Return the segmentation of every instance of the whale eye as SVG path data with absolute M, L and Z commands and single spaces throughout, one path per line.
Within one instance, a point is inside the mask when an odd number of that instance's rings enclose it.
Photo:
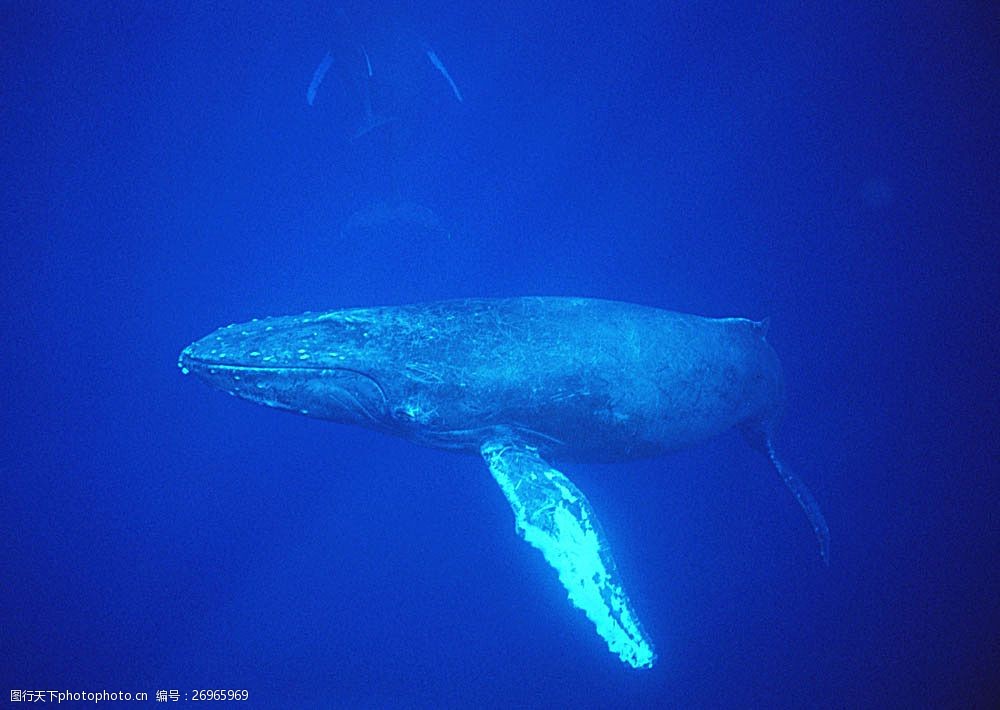
M 395 419 L 404 423 L 411 423 L 426 424 L 433 419 L 437 409 L 425 410 L 416 399 L 410 399 L 394 407 L 392 411 Z

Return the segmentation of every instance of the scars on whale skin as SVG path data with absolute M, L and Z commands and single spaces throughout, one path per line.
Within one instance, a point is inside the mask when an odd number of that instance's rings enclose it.
M 183 349 L 178 363 L 182 370 L 242 399 L 312 417 L 375 429 L 428 446 L 480 454 L 512 507 L 517 532 L 544 555 L 566 589 L 571 602 L 585 613 L 612 652 L 634 668 L 651 667 L 656 655 L 628 597 L 592 504 L 550 461 L 623 462 L 693 445 L 731 428 L 740 428 L 753 446 L 767 455 L 807 515 L 826 561 L 830 534 L 819 508 L 803 482 L 776 455 L 772 440 L 785 397 L 779 357 L 765 339 L 768 324 L 740 318 L 706 318 L 627 303 L 581 298 L 527 297 L 504 299 L 472 299 L 387 307 L 359 308 L 259 319 L 222 328 Z

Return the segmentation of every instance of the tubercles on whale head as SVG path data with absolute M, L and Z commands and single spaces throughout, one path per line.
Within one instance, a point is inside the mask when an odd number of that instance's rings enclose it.
M 337 323 L 320 323 L 315 316 L 305 315 L 293 317 L 261 319 L 220 329 L 184 348 L 177 363 L 184 374 L 193 374 L 214 387 L 235 396 L 267 406 L 327 420 L 376 428 L 386 427 L 391 420 L 384 390 L 376 374 L 366 367 L 359 354 L 358 340 L 368 337 L 362 329 Z

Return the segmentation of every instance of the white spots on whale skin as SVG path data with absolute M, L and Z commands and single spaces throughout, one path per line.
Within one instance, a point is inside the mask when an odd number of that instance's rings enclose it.
M 183 375 L 187 375 L 190 374 L 190 369 L 186 366 L 185 362 L 185 358 L 191 357 L 191 347 L 189 346 L 182 351 L 178 359 L 177 364 Z
M 258 351 L 252 351 L 248 353 L 249 358 L 250 357 L 258 357 L 262 354 Z
M 514 511 L 516 529 L 523 539 L 542 552 L 545 559 L 556 571 L 574 606 L 583 610 L 607 645 L 621 660 L 635 668 L 651 667 L 656 655 L 644 634 L 619 578 L 609 546 L 589 502 L 568 478 L 539 457 L 535 449 L 516 442 L 496 438 L 483 443 L 480 451 Z
M 308 353 L 304 353 L 299 355 L 299 360 L 307 360 L 311 357 Z

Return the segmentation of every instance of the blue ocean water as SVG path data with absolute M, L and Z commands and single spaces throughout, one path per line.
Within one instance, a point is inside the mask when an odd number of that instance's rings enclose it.
M 2 433 L 0 448 L 0 691 L 149 692 L 246 688 L 252 707 L 992 707 L 1000 697 L 998 410 L 998 194 L 996 14 L 984 5 L 888 3 L 860 7 L 739 4 L 595 3 L 170 3 L 36 2 L 0 6 L 0 174 Z M 598 510 L 634 603 L 660 655 L 653 670 L 632 671 L 609 652 L 538 553 L 516 537 L 510 508 L 481 460 L 256 406 L 217 393 L 176 370 L 178 351 L 215 327 L 259 316 L 447 298 L 533 294 L 603 297 L 711 316 L 767 317 L 790 391 L 778 448 L 813 491 L 832 529 L 831 565 L 823 566 L 806 521 L 766 459 L 733 433 L 667 457 L 627 464 L 562 466 Z

